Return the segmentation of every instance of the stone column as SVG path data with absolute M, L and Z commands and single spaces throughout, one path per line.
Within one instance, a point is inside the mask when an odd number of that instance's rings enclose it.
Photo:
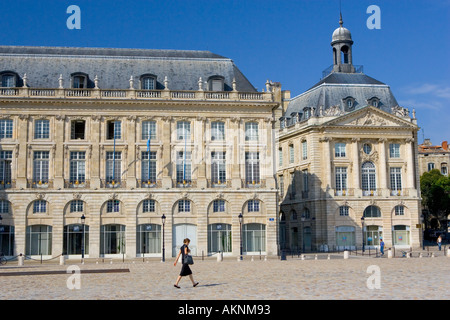
M 379 159 L 380 169 L 379 168 L 380 172 L 379 178 L 380 177 L 379 183 L 380 189 L 379 187 L 380 192 L 379 195 L 385 196 L 386 194 L 386 197 L 389 193 L 387 185 L 387 173 L 386 160 L 387 162 L 386 155 L 386 138 L 380 138 L 379 141 L 380 155 Z
M 240 151 L 239 153 L 240 148 L 239 144 L 240 140 L 239 124 L 240 122 L 239 118 L 231 118 L 231 127 L 227 135 L 228 135 L 233 147 L 232 154 L 231 172 L 232 186 L 233 189 L 241 188 L 240 165 Z
M 54 153 L 53 162 L 54 171 L 53 179 L 54 187 L 55 189 L 64 188 L 64 182 L 63 178 L 64 174 L 64 149 L 63 145 L 64 141 L 64 128 L 66 117 L 63 115 L 58 115 L 55 119 L 55 126 L 54 124 L 55 132 L 54 139 L 56 148 Z
M 127 129 L 127 133 L 124 139 L 129 147 L 128 148 L 128 153 L 126 157 L 124 156 L 127 160 L 125 164 L 125 170 L 127 170 L 126 177 L 126 184 L 127 188 L 135 188 L 136 186 L 136 135 L 137 137 L 136 130 L 136 116 L 132 115 L 128 116 Z
M 406 149 L 406 159 L 407 163 L 406 172 L 407 176 L 406 183 L 407 181 L 406 188 L 409 190 L 407 191 L 415 189 L 414 182 L 415 175 L 414 174 L 414 153 L 413 149 L 414 139 L 412 138 L 407 138 L 409 139 L 405 139 Z M 410 195 L 412 194 L 411 192 Z
M 28 155 L 27 138 L 29 135 L 31 143 L 32 137 L 32 133 L 28 130 L 30 115 L 21 114 L 17 120 L 18 124 L 17 137 L 18 143 L 19 141 L 18 148 L 16 154 L 17 167 L 16 178 L 16 188 L 19 189 L 23 188 L 27 188 L 27 167 Z
M 162 188 L 172 188 L 172 177 L 171 148 L 171 134 L 172 132 L 171 127 L 172 121 L 172 117 L 163 117 L 163 123 L 162 134 L 161 139 L 163 147 L 162 154 L 162 173 L 163 171 L 162 180 Z
M 98 115 L 94 115 L 90 120 L 90 134 L 92 145 L 92 152 L 90 152 L 89 166 L 90 170 L 90 185 L 91 189 L 100 188 L 100 160 L 101 162 L 100 155 L 100 139 L 101 119 L 102 117 Z
M 194 158 L 192 154 L 192 164 L 198 166 L 197 175 L 197 188 L 207 188 L 206 172 L 207 168 L 206 163 L 206 157 L 210 156 L 205 153 L 205 135 L 206 135 L 205 131 L 206 117 L 197 117 L 196 134 L 194 138 L 194 150 L 196 150 L 195 155 L 196 162 L 194 162 Z
M 360 174 L 360 173 L 359 150 L 358 145 L 360 139 L 358 138 L 352 138 L 352 143 L 353 151 L 352 149 L 353 166 L 353 170 L 352 168 L 353 174 L 353 182 L 355 191 L 354 195 L 357 196 L 357 195 L 361 195 Z

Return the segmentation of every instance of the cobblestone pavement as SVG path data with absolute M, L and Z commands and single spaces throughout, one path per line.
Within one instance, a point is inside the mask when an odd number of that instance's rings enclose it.
M 79 261 L 66 261 L 65 265 L 59 265 L 59 261 L 39 263 L 34 261 L 26 261 L 24 266 L 18 267 L 16 261 L 11 261 L 6 265 L 0 267 L 1 300 L 54 300 L 88 300 L 97 299 L 106 300 L 127 299 L 164 300 L 178 299 L 209 300 L 302 300 L 327 299 L 336 300 L 359 299 L 366 300 L 403 299 L 407 300 L 424 299 L 448 300 L 450 296 L 450 257 L 443 256 L 416 258 L 396 258 L 352 257 L 344 260 L 341 254 L 334 254 L 328 259 L 327 255 L 319 255 L 316 261 L 314 255 L 307 255 L 306 261 L 296 257 L 289 257 L 285 262 L 275 258 L 264 259 L 245 257 L 243 261 L 239 261 L 235 258 L 226 258 L 221 263 L 213 258 L 202 260 L 198 257 L 192 267 L 195 280 L 201 283 L 194 289 L 187 276 L 180 281 L 181 290 L 173 287 L 182 265 L 173 266 L 173 258 L 168 258 L 164 264 L 158 260 L 112 261 L 105 258 L 105 262 L 93 260 L 81 265 Z M 81 270 L 78 281 L 66 270 L 71 266 L 78 266 Z M 378 274 L 368 267 L 375 265 L 379 273 L 379 289 L 373 287 L 377 282 L 372 277 Z M 36 271 L 58 271 L 58 274 L 25 275 Z M 130 272 L 116 272 L 116 269 L 128 269 Z M 7 275 L 12 272 L 24 273 L 20 275 Z M 372 286 L 373 290 L 368 288 L 368 281 Z

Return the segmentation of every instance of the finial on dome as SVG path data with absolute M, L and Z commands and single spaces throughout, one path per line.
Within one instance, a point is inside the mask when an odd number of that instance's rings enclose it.
M 340 18 L 339 23 L 342 28 L 343 26 L 343 24 L 342 13 L 340 13 Z

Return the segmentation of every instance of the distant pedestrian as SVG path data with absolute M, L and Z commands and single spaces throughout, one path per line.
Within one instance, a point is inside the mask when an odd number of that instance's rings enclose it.
M 190 250 L 188 246 L 190 242 L 190 239 L 186 238 L 183 242 L 183 246 L 181 247 L 179 252 L 174 263 L 175 267 L 180 257 L 181 254 L 182 258 L 182 268 L 180 273 L 174 285 L 175 288 L 180 288 L 178 285 L 180 281 L 183 276 L 189 276 L 190 279 L 193 285 L 193 287 L 196 287 L 199 283 L 194 281 L 191 269 L 187 263 L 185 263 L 185 256 L 189 254 Z
M 381 256 L 385 255 L 384 254 L 384 250 L 385 244 L 382 238 L 380 238 L 380 246 Z
M 440 252 L 441 250 L 442 241 L 442 237 L 440 234 L 438 238 L 437 237 L 437 242 L 439 250 Z

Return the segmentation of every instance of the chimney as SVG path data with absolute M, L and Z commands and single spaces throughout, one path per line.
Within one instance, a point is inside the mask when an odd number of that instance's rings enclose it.
M 427 146 L 431 146 L 432 144 L 430 139 L 424 139 L 424 140 L 423 144 Z
M 448 142 L 447 141 L 443 141 L 442 144 L 442 149 L 446 151 L 448 150 Z

